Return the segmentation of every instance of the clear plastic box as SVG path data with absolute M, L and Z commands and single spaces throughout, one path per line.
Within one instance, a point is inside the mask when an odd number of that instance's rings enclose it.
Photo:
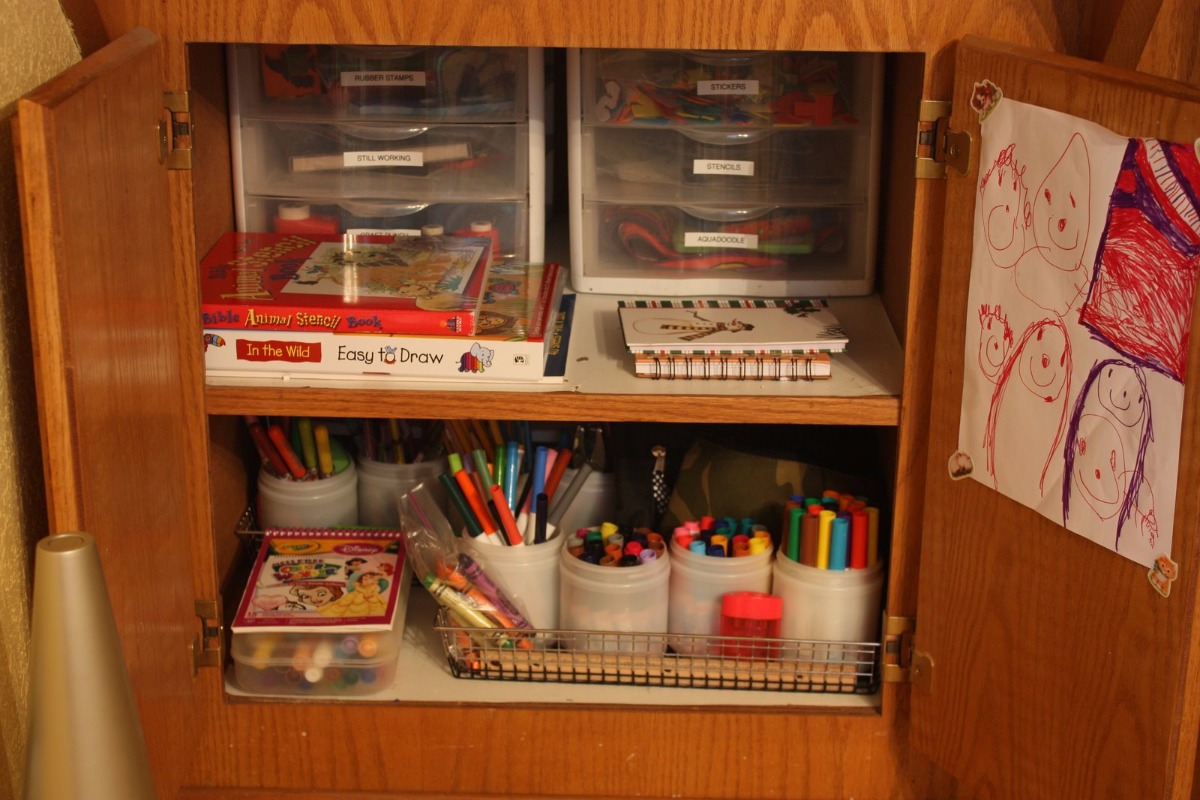
M 581 292 L 676 296 L 704 294 L 749 296 L 864 295 L 874 291 L 883 65 L 880 54 L 795 52 L 663 51 L 592 49 L 568 51 L 568 122 L 572 287 Z
M 524 199 L 498 202 L 427 203 L 380 200 L 332 199 L 306 196 L 286 197 L 252 195 L 245 198 L 245 223 L 248 230 L 285 232 L 342 233 L 353 231 L 387 232 L 399 235 L 419 235 L 426 225 L 440 226 L 445 234 L 468 233 L 472 222 L 489 221 L 499 234 L 502 258 L 528 258 L 530 251 L 528 206 Z M 280 221 L 281 208 L 286 205 L 292 210 L 283 216 L 291 218 Z
M 674 51 L 593 49 L 582 51 L 581 84 L 583 120 L 592 124 L 694 127 L 746 127 L 791 126 L 844 128 L 872 124 L 874 103 L 870 59 L 857 54 L 810 52 L 725 51 Z
M 394 197 L 464 200 L 525 195 L 529 182 L 529 153 L 526 128 L 513 125 L 452 125 L 408 126 L 359 122 L 325 123 L 244 119 L 241 138 L 244 189 L 248 194 L 304 195 L 337 193 L 341 197 L 365 198 Z
M 827 203 L 866 203 L 869 194 L 870 140 L 867 130 L 843 131 L 793 129 L 753 129 L 733 130 L 597 126 L 584 128 L 582 139 L 582 191 L 587 195 L 623 202 L 695 202 L 698 196 L 718 195 L 723 202 L 810 202 L 815 196 Z
M 261 694 L 319 696 L 351 696 L 371 694 L 387 688 L 394 680 L 399 650 L 402 643 L 407 600 L 411 585 L 411 569 L 407 562 L 397 580 L 398 596 L 391 628 L 387 630 L 366 632 L 339 631 L 335 628 L 278 632 L 234 631 L 231 637 L 231 651 L 236 682 L 244 691 Z
M 233 50 L 234 72 L 241 90 L 242 106 L 246 114 L 301 118 L 402 118 L 435 121 L 462 121 L 523 122 L 527 112 L 529 51 L 524 48 L 352 46 L 308 45 L 238 45 Z
M 648 205 L 584 202 L 578 237 L 583 270 L 571 277 L 576 291 L 606 292 L 613 286 L 624 286 L 627 293 L 642 293 L 641 287 L 650 286 L 662 294 L 699 295 L 733 294 L 758 296 L 837 295 L 854 294 L 870 279 L 873 241 L 866 206 L 765 206 L 757 207 Z

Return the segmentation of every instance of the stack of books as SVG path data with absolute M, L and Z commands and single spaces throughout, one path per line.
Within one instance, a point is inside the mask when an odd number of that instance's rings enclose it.
M 831 353 L 843 352 L 849 341 L 824 299 L 753 300 L 749 299 L 677 299 L 673 300 L 618 300 L 618 309 L 626 347 L 634 356 L 635 375 L 655 379 L 757 380 L 817 380 L 831 377 Z
M 533 382 L 563 380 L 548 362 L 556 346 L 564 355 L 570 303 L 560 310 L 566 273 L 556 264 L 492 263 L 490 238 L 373 235 L 359 237 L 263 233 L 231 233 L 222 238 L 202 261 L 200 278 L 206 371 L 209 376 L 410 379 L 483 382 L 494 381 Z

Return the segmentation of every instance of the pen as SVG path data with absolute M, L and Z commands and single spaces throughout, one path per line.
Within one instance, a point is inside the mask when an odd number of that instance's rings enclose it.
M 546 492 L 541 492 L 536 496 L 535 505 L 535 514 L 534 521 L 535 525 L 534 544 L 540 544 L 546 542 L 548 535 L 547 527 L 548 507 L 548 498 Z

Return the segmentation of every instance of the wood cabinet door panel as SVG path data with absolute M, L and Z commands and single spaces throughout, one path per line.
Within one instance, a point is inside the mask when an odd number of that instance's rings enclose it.
M 189 645 L 197 631 L 186 519 L 188 429 L 184 419 L 180 343 L 181 318 L 171 245 L 166 167 L 159 160 L 159 121 L 163 113 L 159 39 L 145 30 L 134 30 L 20 100 L 16 123 L 17 155 L 44 466 L 51 534 L 84 529 L 96 538 L 161 796 L 179 782 L 172 774 L 186 763 L 198 732 L 181 721 L 192 716 L 193 681 Z
M 1150 586 L 1147 567 L 1105 549 L 973 479 L 950 480 L 949 458 L 958 446 L 967 336 L 978 336 L 979 309 L 967 307 L 976 201 L 988 164 L 979 164 L 980 122 L 970 103 L 975 82 L 989 79 L 1013 99 L 1095 122 L 1119 135 L 1191 143 L 1200 131 L 1200 92 L 1186 86 L 1062 57 L 969 39 L 958 44 L 951 128 L 972 134 L 971 165 L 966 175 L 949 172 L 939 311 L 915 649 L 933 659 L 930 684 L 912 688 L 912 732 L 915 746 L 961 780 L 966 795 L 994 797 L 1167 797 L 1187 794 L 1196 750 L 1195 631 L 1197 487 L 1200 471 L 1194 386 L 1186 388 L 1172 554 L 1180 575 L 1167 599 Z M 1038 177 L 1024 176 L 1031 194 L 1039 189 Z M 1192 340 L 1189 361 L 1197 365 L 1197 342 Z

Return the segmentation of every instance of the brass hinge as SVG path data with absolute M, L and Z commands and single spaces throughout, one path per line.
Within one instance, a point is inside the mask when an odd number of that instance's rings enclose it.
M 159 120 L 160 163 L 173 170 L 190 170 L 192 166 L 192 146 L 193 126 L 190 105 L 190 93 L 186 91 L 168 91 L 163 93 L 164 118 Z
M 223 629 L 218 601 L 213 600 L 195 600 L 195 613 L 200 620 L 201 631 L 190 644 L 193 666 L 193 678 L 197 675 L 200 667 L 222 667 Z
M 884 632 L 882 662 L 882 681 L 889 683 L 910 683 L 927 694 L 932 691 L 933 662 L 930 656 L 915 649 L 913 645 L 913 638 L 915 634 L 916 620 L 912 617 L 887 616 L 884 621 Z
M 961 174 L 966 174 L 969 167 L 971 140 L 969 133 L 949 129 L 951 105 L 948 101 L 921 100 L 919 112 L 915 168 L 917 178 L 945 178 L 947 165 L 952 166 Z

